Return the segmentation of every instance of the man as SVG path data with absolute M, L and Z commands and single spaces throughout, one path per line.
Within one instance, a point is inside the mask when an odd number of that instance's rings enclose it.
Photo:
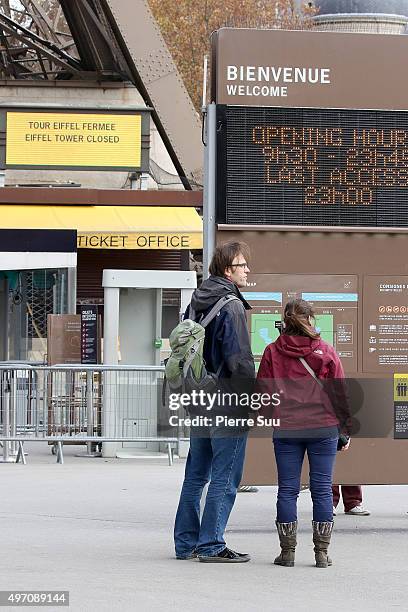
M 364 508 L 362 496 L 362 487 L 359 485 L 341 485 L 341 493 L 343 500 L 345 514 L 357 516 L 369 516 L 371 512 Z M 336 509 L 340 499 L 340 485 L 333 485 L 332 489 L 333 493 L 333 514 L 336 515 Z
M 204 434 L 201 429 L 199 434 L 192 432 L 183 485 L 176 517 L 174 533 L 176 557 L 183 560 L 198 558 L 201 562 L 242 563 L 250 560 L 249 555 L 235 552 L 227 547 L 224 538 L 224 533 L 242 475 L 247 437 L 246 429 L 233 428 L 229 431 L 209 426 Z M 252 355 L 245 311 L 251 308 L 239 290 L 247 285 L 249 249 L 245 243 L 230 242 L 216 248 L 209 268 L 210 276 L 193 294 L 190 308 L 198 321 L 207 314 L 220 298 L 234 295 L 240 299 L 228 302 L 206 328 L 204 347 L 204 357 L 207 370 L 213 373 L 220 371 L 218 390 L 231 392 L 242 390 L 243 382 L 254 381 L 255 377 L 254 361 Z M 202 519 L 200 523 L 200 502 L 204 486 L 209 483 Z M 233 406 L 231 412 L 237 414 L 239 407 Z

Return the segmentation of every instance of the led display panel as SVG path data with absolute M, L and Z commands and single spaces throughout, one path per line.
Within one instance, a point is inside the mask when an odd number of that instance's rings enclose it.
M 217 222 L 231 224 L 351 226 L 382 227 L 408 227 L 408 112 L 399 111 L 231 106 L 217 105 Z

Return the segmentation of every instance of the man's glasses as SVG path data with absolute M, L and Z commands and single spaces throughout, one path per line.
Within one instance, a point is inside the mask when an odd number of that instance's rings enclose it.
M 242 262 L 244 263 L 231 264 L 230 268 L 231 267 L 240 267 L 244 268 L 249 266 L 248 265 L 247 262 Z

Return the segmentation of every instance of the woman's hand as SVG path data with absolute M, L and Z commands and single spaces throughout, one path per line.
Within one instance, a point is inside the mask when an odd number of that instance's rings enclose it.
M 348 450 L 350 446 L 351 438 L 349 438 L 347 443 L 346 445 L 342 447 L 340 452 L 346 451 Z

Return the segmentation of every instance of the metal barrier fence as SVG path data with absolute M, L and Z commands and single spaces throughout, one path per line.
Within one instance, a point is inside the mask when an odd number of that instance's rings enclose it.
M 163 366 L 32 366 L 0 365 L 0 442 L 3 446 L 3 461 L 24 461 L 23 445 L 25 441 L 43 440 L 52 445 L 58 461 L 62 463 L 62 443 L 83 443 L 87 445 L 87 454 L 91 456 L 99 445 L 103 444 L 104 456 L 114 456 L 118 453 L 139 453 L 149 446 L 149 450 L 159 451 L 166 444 L 170 464 L 172 460 L 172 448 L 185 438 L 186 432 L 168 424 L 168 411 L 162 401 L 162 386 L 164 370 Z

